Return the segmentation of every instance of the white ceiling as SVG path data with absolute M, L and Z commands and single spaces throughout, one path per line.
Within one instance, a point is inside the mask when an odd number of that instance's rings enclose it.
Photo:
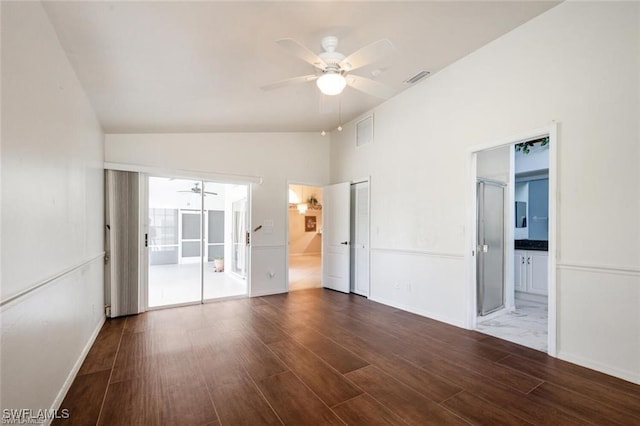
M 155 2 L 68 2 L 50 1 L 44 6 L 106 133 L 181 132 L 319 131 L 337 128 L 340 110 L 343 123 L 380 104 L 381 100 L 349 88 L 339 97 L 340 109 L 334 97 L 323 97 L 312 82 L 265 92 L 259 87 L 285 78 L 314 73 L 313 67 L 287 53 L 274 42 L 290 36 L 319 54 L 321 37 L 334 34 L 340 38 L 339 51 L 347 55 L 367 44 L 388 37 L 398 50 L 391 58 L 353 72 L 379 81 L 401 91 L 409 87 L 402 82 L 422 69 L 434 73 L 557 4 L 558 2 L 528 1 L 347 2 L 329 1 L 308 2 L 240 1 L 212 2 L 161 1 Z M 371 75 L 375 69 L 383 71 L 377 78 Z

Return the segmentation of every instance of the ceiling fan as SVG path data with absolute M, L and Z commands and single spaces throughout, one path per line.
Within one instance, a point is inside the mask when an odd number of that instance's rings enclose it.
M 283 80 L 262 87 L 263 90 L 270 90 L 295 84 L 315 81 L 321 92 L 326 95 L 339 95 L 347 85 L 357 90 L 386 100 L 395 94 L 395 90 L 381 83 L 358 75 L 350 74 L 354 70 L 377 61 L 396 50 L 393 45 L 388 39 L 382 39 L 363 47 L 346 57 L 337 51 L 338 38 L 334 36 L 327 36 L 321 39 L 321 45 L 324 51 L 317 55 L 294 39 L 287 38 L 276 41 L 276 43 L 291 54 L 314 66 L 317 70 L 315 74 L 306 75 Z
M 218 195 L 218 194 L 214 192 L 204 191 L 199 187 L 199 182 L 194 182 L 194 186 L 191 189 L 187 190 L 180 190 L 176 192 L 190 193 L 201 194 L 204 192 L 204 195 Z

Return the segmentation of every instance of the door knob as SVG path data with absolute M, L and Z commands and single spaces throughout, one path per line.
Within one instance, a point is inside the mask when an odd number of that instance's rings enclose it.
M 348 241 L 344 241 L 344 242 L 339 243 L 342 245 L 348 245 Z

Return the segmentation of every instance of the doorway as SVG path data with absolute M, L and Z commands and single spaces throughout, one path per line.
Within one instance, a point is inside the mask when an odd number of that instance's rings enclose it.
M 210 300 L 248 295 L 247 268 L 248 247 L 246 243 L 248 186 L 192 179 L 178 179 L 150 175 L 148 179 L 148 228 L 146 244 L 148 249 L 147 307 L 152 308 L 204 302 Z M 225 259 L 229 264 L 225 269 Z
M 470 308 L 471 328 L 481 332 L 555 355 L 556 322 L 555 313 L 555 199 L 555 181 L 556 131 L 555 126 L 503 143 L 472 150 L 473 188 L 473 243 L 471 251 L 472 286 L 473 304 Z
M 322 187 L 300 184 L 289 184 L 288 189 L 288 287 L 290 291 L 321 287 L 322 255 L 322 239 L 323 213 L 322 209 L 323 193 Z

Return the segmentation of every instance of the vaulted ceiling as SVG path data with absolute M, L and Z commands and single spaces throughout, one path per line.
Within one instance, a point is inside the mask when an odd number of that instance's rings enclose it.
M 106 133 L 179 132 L 198 132 L 311 131 L 330 130 L 376 106 L 383 100 L 349 88 L 336 97 L 323 96 L 313 82 L 266 91 L 260 87 L 285 78 L 314 73 L 313 67 L 283 50 L 275 41 L 290 36 L 315 52 L 321 52 L 320 39 L 328 34 L 339 37 L 338 51 L 347 55 L 370 43 L 383 38 L 390 38 L 396 49 L 391 56 L 353 72 L 389 86 L 399 93 L 411 86 L 402 82 L 423 69 L 434 73 L 554 6 L 559 2 L 531 1 L 465 1 L 359 2 L 325 1 L 307 2 L 256 1 L 191 2 L 185 1 L 132 2 L 50 1 L 45 7 L 63 46 L 103 126 Z

